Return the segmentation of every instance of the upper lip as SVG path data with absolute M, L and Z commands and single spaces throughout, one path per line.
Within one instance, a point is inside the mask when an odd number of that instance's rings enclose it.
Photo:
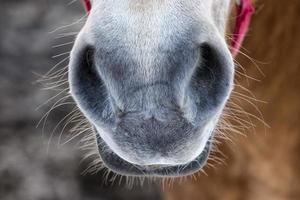
M 205 165 L 209 155 L 211 146 L 211 140 L 208 140 L 204 150 L 196 159 L 186 164 L 182 165 L 171 166 L 165 165 L 152 165 L 146 166 L 136 165 L 128 162 L 121 158 L 110 149 L 102 139 L 96 130 L 98 150 L 102 159 L 103 163 L 111 170 L 118 174 L 133 176 L 149 176 L 166 177 L 170 176 L 174 177 L 190 175 L 198 171 Z

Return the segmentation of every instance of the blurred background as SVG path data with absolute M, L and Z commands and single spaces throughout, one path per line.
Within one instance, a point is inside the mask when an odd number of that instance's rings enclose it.
M 232 137 L 230 141 L 222 140 L 218 147 L 222 153 L 216 153 L 216 157 L 205 169 L 205 173 L 200 173 L 193 177 L 170 182 L 163 188 L 155 181 L 149 181 L 142 186 L 126 187 L 127 183 L 121 180 L 112 184 L 114 177 L 108 176 L 108 181 L 105 182 L 107 174 L 101 171 L 95 174 L 82 174 L 88 167 L 88 161 L 82 161 L 83 152 L 78 148 L 79 137 L 64 145 L 61 145 L 61 138 L 65 139 L 70 131 L 68 127 L 55 127 L 73 108 L 72 103 L 57 108 L 47 116 L 47 120 L 37 125 L 59 97 L 50 99 L 59 92 L 55 89 L 43 91 L 44 85 L 37 80 L 62 60 L 60 67 L 67 65 L 67 60 L 62 61 L 70 50 L 76 33 L 84 23 L 84 12 L 79 0 L 0 0 L 0 153 L 0 200 L 7 200 L 128 200 L 157 200 L 161 199 L 172 200 L 213 200 L 217 199 L 240 200 L 300 200 L 300 104 L 300 89 L 299 85 L 300 69 L 300 0 L 283 1 L 279 0 L 256 0 L 257 9 L 241 54 L 236 58 L 237 70 L 237 83 L 232 102 L 240 107 L 243 112 L 237 110 L 235 116 L 243 121 L 244 128 L 226 133 Z

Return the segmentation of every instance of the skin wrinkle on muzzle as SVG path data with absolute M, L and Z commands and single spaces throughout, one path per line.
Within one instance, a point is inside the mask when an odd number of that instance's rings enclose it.
M 79 108 L 94 128 L 100 155 L 105 165 L 114 172 L 125 175 L 139 176 L 180 176 L 192 174 L 204 166 L 209 155 L 213 139 L 214 129 L 225 105 L 233 86 L 233 61 L 223 36 L 226 20 L 229 10 L 230 1 L 220 3 L 220 0 L 199 3 L 193 6 L 194 1 L 183 1 L 179 0 L 165 1 L 156 0 L 144 4 L 140 4 L 138 8 L 129 1 L 95 1 L 86 23 L 77 37 L 71 53 L 69 72 L 70 91 Z M 219 19 L 210 19 L 208 9 L 224 13 Z M 221 25 L 217 27 L 213 20 L 217 20 Z

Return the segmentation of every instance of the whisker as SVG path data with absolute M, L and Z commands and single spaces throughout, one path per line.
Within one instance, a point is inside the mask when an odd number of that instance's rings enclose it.
M 67 46 L 75 43 L 74 42 L 74 41 L 70 42 L 69 42 L 57 45 L 52 46 L 52 48 L 57 48 Z
M 50 31 L 51 34 L 61 30 L 64 29 L 68 28 L 82 22 L 82 20 L 83 20 L 89 15 L 87 14 L 84 15 L 80 18 L 74 22 L 70 24 L 66 25 L 64 25 L 55 29 L 52 31 Z
M 70 53 L 70 51 L 67 52 L 65 52 L 51 57 L 54 58 L 52 59 L 56 58 L 67 55 L 71 54 Z M 69 57 L 69 56 L 68 55 L 68 57 Z

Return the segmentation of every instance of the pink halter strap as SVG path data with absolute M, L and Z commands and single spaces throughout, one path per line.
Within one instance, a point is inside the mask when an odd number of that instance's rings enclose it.
M 235 26 L 232 39 L 230 49 L 233 56 L 234 57 L 237 55 L 240 49 L 247 32 L 248 31 L 252 16 L 255 10 L 251 0 L 237 0 L 236 4 L 237 14 L 235 25 Z
M 252 3 L 251 0 L 236 0 L 236 4 L 237 14 L 236 21 L 230 48 L 231 52 L 234 57 L 238 54 L 239 50 L 240 49 L 244 39 L 249 27 L 252 15 L 254 12 L 254 8 Z M 91 4 L 90 0 L 82 0 L 83 2 L 84 7 L 87 13 L 89 13 L 91 9 Z
M 87 13 L 89 13 L 89 12 L 91 9 L 91 4 L 90 0 L 82 0 L 84 7 Z

